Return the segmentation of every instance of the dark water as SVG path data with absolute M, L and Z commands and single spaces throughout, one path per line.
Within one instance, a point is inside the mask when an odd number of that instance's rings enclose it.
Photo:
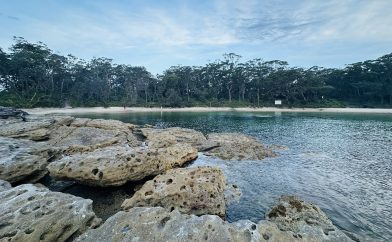
M 258 137 L 264 144 L 277 144 L 287 146 L 288 150 L 278 152 L 281 156 L 260 161 L 222 161 L 202 156 L 192 165 L 217 165 L 223 169 L 229 183 L 235 183 L 242 189 L 243 195 L 239 203 L 228 207 L 228 221 L 244 219 L 257 221 L 263 218 L 266 211 L 281 194 L 292 194 L 319 205 L 329 216 L 337 226 L 344 230 L 372 239 L 379 239 L 392 242 L 392 115 L 348 114 L 253 113 L 221 112 L 209 113 L 133 113 L 111 114 L 94 114 L 78 115 L 85 117 L 114 119 L 139 124 L 152 124 L 162 128 L 176 126 L 195 129 L 204 133 L 215 132 L 240 132 Z

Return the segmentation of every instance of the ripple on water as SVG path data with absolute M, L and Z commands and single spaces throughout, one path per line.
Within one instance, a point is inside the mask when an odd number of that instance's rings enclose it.
M 238 204 L 234 203 L 228 207 L 228 221 L 250 219 L 254 221 L 264 218 L 264 214 L 281 194 L 293 194 L 318 205 L 326 212 L 336 225 L 344 230 L 366 237 L 392 241 L 392 136 L 392 115 L 348 114 L 259 113 L 213 112 L 209 113 L 133 113 L 102 115 L 83 115 L 84 117 L 107 118 L 142 124 L 148 123 L 162 127 L 171 127 L 176 126 L 196 129 L 205 133 L 214 132 L 239 132 L 259 137 L 265 144 L 277 144 L 287 146 L 288 151 L 279 151 L 280 157 L 258 161 L 222 161 L 202 156 L 191 165 L 217 165 L 223 169 L 229 183 L 237 184 L 242 190 L 243 194 Z

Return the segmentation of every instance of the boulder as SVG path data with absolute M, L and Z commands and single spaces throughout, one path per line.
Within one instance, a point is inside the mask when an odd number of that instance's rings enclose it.
M 91 152 L 77 153 L 66 156 L 59 160 L 52 162 L 48 167 L 51 176 L 57 179 L 73 180 L 83 184 L 95 186 L 119 186 L 124 184 L 128 181 L 137 181 L 149 176 L 160 174 L 171 168 L 180 166 L 189 161 L 197 158 L 197 150 L 186 144 L 177 144 L 166 148 L 149 148 L 143 147 L 131 148 L 124 145 L 120 146 L 114 146 L 98 149 Z
M 147 138 L 147 144 L 151 147 L 159 148 L 162 147 L 166 147 L 172 145 L 176 143 L 184 143 L 189 144 L 200 151 L 206 150 L 216 146 L 216 143 L 211 142 L 210 143 L 202 133 L 192 129 L 181 128 L 177 127 L 172 127 L 174 128 L 158 129 L 148 128 L 144 128 L 140 129 L 142 134 Z
M 90 242 L 100 241 L 104 242 L 147 241 L 152 242 L 169 241 L 173 242 L 192 241 L 210 241 L 245 242 L 262 242 L 266 241 L 271 242 L 302 241 L 306 242 L 315 241 L 334 241 L 338 242 L 340 240 L 329 240 L 324 237 L 312 237 L 305 235 L 298 235 L 290 231 L 281 231 L 274 223 L 263 220 L 256 224 L 248 220 L 244 220 L 233 223 L 229 223 L 214 215 L 205 215 L 201 216 L 182 214 L 177 210 L 170 212 L 163 208 L 159 207 L 135 207 L 126 212 L 122 211 L 117 213 L 111 217 L 99 228 L 90 230 L 85 233 L 75 240 L 79 242 Z
M 238 133 L 213 133 L 208 135 L 208 140 L 213 143 L 217 143 L 218 147 L 211 149 L 206 152 L 206 155 L 210 155 L 225 160 L 261 160 L 267 157 L 271 157 L 275 156 L 271 149 L 264 147 L 256 138 L 246 135 Z
M 25 184 L 0 192 L 0 241 L 67 241 L 79 235 L 88 229 L 96 227 L 100 222 L 92 210 L 92 201 L 76 197 L 72 195 L 49 191 L 47 188 L 39 187 L 29 184 Z
M 4 107 L 0 106 L 0 119 L 7 119 L 11 117 L 14 118 L 19 118 L 23 120 L 24 120 L 27 115 L 29 115 L 28 113 L 22 110 L 11 107 Z
M 200 167 L 196 168 L 180 168 L 169 170 L 165 174 L 156 176 L 153 180 L 146 182 L 141 189 L 136 192 L 132 198 L 125 200 L 122 205 L 123 209 L 141 206 L 145 207 L 158 206 L 164 207 L 170 210 L 176 209 L 183 213 L 193 214 L 197 215 L 210 214 L 218 215 L 224 217 L 226 208 L 224 192 L 225 186 L 225 179 L 223 173 L 219 168 L 211 167 Z
M 293 196 L 282 196 L 276 205 L 271 208 L 267 213 L 266 219 L 276 224 L 281 231 L 290 231 L 300 235 L 308 235 L 314 239 L 323 238 L 323 241 L 351 241 L 344 233 L 335 227 L 324 212 L 317 206 L 299 199 Z
M 27 140 L 23 140 L 3 137 L 0 136 L 0 178 L 11 183 L 20 182 L 35 182 L 44 176 L 47 172 L 46 168 L 48 157 L 48 151 L 42 144 Z

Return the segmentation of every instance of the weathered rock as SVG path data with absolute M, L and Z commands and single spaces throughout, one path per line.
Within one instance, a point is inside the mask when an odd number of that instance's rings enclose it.
M 85 126 L 87 127 L 91 127 L 96 128 L 108 130 L 116 130 L 123 131 L 128 133 L 135 128 L 135 125 L 127 123 L 124 123 L 120 121 L 116 120 L 111 120 L 97 119 L 93 119 L 89 121 L 88 121 Z
M 238 133 L 213 133 L 208 135 L 208 140 L 211 142 L 216 142 L 219 146 L 210 150 L 206 152 L 207 155 L 211 155 L 225 160 L 260 160 L 266 157 L 271 157 L 275 156 L 271 149 L 264 147 L 256 138 L 246 135 Z
M 90 127 L 74 127 L 62 126 L 53 131 L 52 130 L 50 140 L 47 142 L 51 145 L 60 149 L 65 153 L 86 152 L 105 147 L 110 146 L 117 144 L 121 144 L 125 145 L 127 142 L 127 135 L 121 131 L 115 130 L 109 130 L 101 129 Z
M 38 187 L 30 184 L 25 184 L 0 192 L 0 241 L 65 241 L 80 234 L 89 228 L 97 227 L 101 220 L 97 218 L 92 210 L 92 201 L 76 197 L 72 195 L 49 191 L 47 188 Z
M 6 181 L 2 180 L 0 180 L 0 192 L 10 189 L 12 187 L 10 183 Z
M 242 196 L 242 192 L 240 188 L 236 185 L 234 184 L 230 184 L 226 186 L 224 193 L 226 204 L 228 205 L 232 203 L 238 203 L 240 199 Z
M 30 139 L 36 141 L 47 140 L 50 136 L 51 131 L 62 125 L 69 125 L 74 118 L 66 116 L 40 116 L 30 115 L 25 118 L 25 123 L 21 120 L 14 119 L 6 120 L 0 120 L 0 136 L 4 136 L 16 138 L 21 138 Z
M 316 239 L 321 237 L 325 241 L 351 241 L 345 234 L 335 227 L 324 212 L 317 206 L 301 200 L 293 196 L 282 196 L 279 201 L 267 214 L 267 219 L 277 225 L 280 230 L 285 231 L 291 231 L 297 234 L 304 235 L 308 235 L 311 237 Z
M 46 148 L 40 144 L 32 141 L 9 138 L 4 137 L 0 137 L 0 179 L 13 183 L 22 181 L 27 182 L 34 182 L 40 179 L 47 173 L 46 168 L 48 157 L 48 153 Z
M 125 200 L 122 205 L 123 209 L 140 206 L 147 207 L 160 206 L 172 210 L 177 209 L 183 213 L 199 215 L 208 214 L 214 214 L 224 217 L 226 208 L 224 195 L 225 181 L 223 173 L 219 168 L 213 167 L 200 167 L 198 168 L 181 168 L 169 170 L 165 174 L 156 176 L 153 180 L 146 182 L 141 189 L 136 192 L 132 198 Z
M 233 223 L 226 222 L 216 215 L 204 215 L 200 217 L 193 215 L 182 214 L 177 210 L 170 212 L 163 208 L 159 207 L 141 208 L 143 207 L 136 207 L 126 212 L 122 211 L 109 218 L 103 225 L 96 229 L 90 230 L 76 239 L 76 241 L 94 242 L 97 241 L 107 242 L 144 241 L 149 241 L 153 242 L 158 241 L 182 241 L 206 241 L 251 242 L 262 242 L 266 241 L 273 242 L 306 241 L 334 241 L 338 242 L 340 240 L 329 240 L 325 237 L 315 237 L 304 235 L 298 235 L 289 231 L 281 231 L 274 223 L 267 221 L 261 221 L 257 224 L 248 220 L 244 220 Z
M 186 144 L 179 144 L 164 148 L 147 148 L 143 147 L 133 148 L 122 146 L 113 146 L 100 149 L 90 152 L 78 153 L 63 157 L 62 159 L 52 162 L 48 167 L 51 176 L 57 179 L 61 179 L 74 180 L 84 184 L 96 186 L 118 186 L 124 184 L 128 181 L 135 181 L 140 180 L 147 176 L 160 174 L 169 169 L 180 166 L 189 161 L 197 158 L 197 150 Z
M 183 128 L 174 127 L 172 128 L 163 129 L 143 128 L 141 130 L 142 134 L 147 138 L 147 142 L 150 147 L 160 148 L 161 147 L 166 147 L 172 145 L 176 143 L 184 143 L 189 144 L 194 147 L 200 151 L 206 150 L 216 146 L 216 143 L 208 141 L 202 133 L 195 130 Z
M 4 107 L 0 106 L 0 119 L 7 119 L 10 117 L 16 118 L 20 118 L 20 119 L 24 120 L 27 115 L 29 115 L 28 113 L 22 110 L 11 107 Z

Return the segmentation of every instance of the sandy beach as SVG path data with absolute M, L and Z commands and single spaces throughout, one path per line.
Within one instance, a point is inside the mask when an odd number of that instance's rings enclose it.
M 274 107 L 252 108 L 248 107 L 244 108 L 216 107 L 199 107 L 177 108 L 155 108 L 133 107 L 113 107 L 103 108 L 105 107 L 92 107 L 90 108 L 44 108 L 22 109 L 25 111 L 32 114 L 64 114 L 87 113 L 107 113 L 140 112 L 314 112 L 337 113 L 371 113 L 388 114 L 392 114 L 392 109 L 366 108 L 280 108 Z

